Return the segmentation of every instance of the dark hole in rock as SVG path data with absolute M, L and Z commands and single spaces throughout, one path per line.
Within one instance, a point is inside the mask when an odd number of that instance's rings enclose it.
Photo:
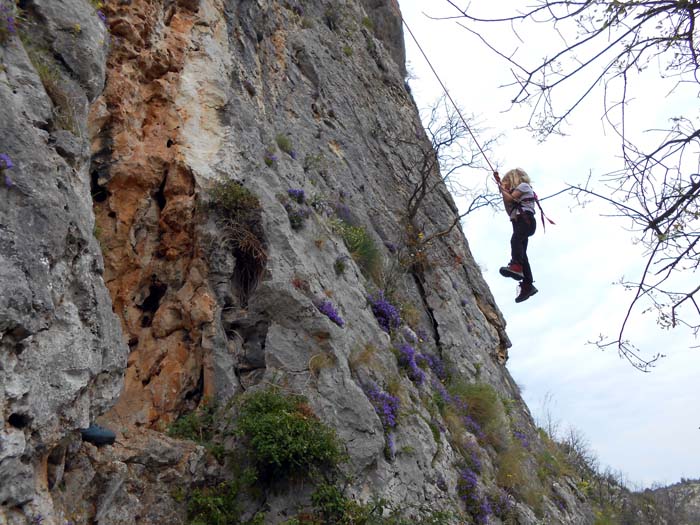
M 31 417 L 25 414 L 17 413 L 13 413 L 8 417 L 8 422 L 11 426 L 15 428 L 22 429 L 28 426 L 31 422 Z
M 166 143 L 166 147 L 169 148 L 173 146 L 174 145 L 174 141 L 172 139 L 168 139 Z
M 93 201 L 99 203 L 103 202 L 108 198 L 109 194 L 105 186 L 99 184 L 99 170 L 95 170 L 91 172 L 91 192 Z
M 167 170 L 164 175 L 163 180 L 159 188 L 155 194 L 154 193 L 154 198 L 160 210 L 163 210 L 166 204 L 166 199 L 164 194 L 164 190 L 168 175 Z
M 161 282 L 154 276 L 151 284 L 149 287 L 149 293 L 141 305 L 137 306 L 144 311 L 144 315 L 141 321 L 141 327 L 147 327 L 151 326 L 153 315 L 157 310 L 163 297 L 167 290 L 167 284 Z

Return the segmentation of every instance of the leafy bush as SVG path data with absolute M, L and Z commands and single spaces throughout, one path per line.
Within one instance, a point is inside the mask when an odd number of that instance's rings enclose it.
M 76 116 L 76 101 L 70 95 L 61 77 L 59 67 L 48 50 L 35 48 L 24 39 L 24 43 L 29 58 L 53 105 L 53 124 L 55 128 L 69 131 L 75 134 L 79 132 Z
M 364 274 L 377 282 L 380 276 L 381 268 L 381 254 L 374 241 L 365 228 L 361 226 L 352 226 L 346 223 L 342 223 L 341 230 L 342 237 L 352 257 L 357 263 Z
M 292 158 L 296 158 L 296 154 L 293 148 L 293 146 L 290 138 L 283 134 L 278 134 L 276 137 L 276 143 L 280 150 L 286 153 L 292 157 Z
M 240 290 L 240 299 L 244 306 L 248 297 L 257 284 L 263 273 L 267 260 L 267 255 L 264 232 L 262 226 L 262 209 L 259 199 L 248 189 L 238 182 L 233 180 L 217 182 L 209 192 L 211 199 L 211 206 L 218 214 L 217 223 L 223 234 L 224 242 L 230 245 L 237 261 L 234 279 Z
M 444 525 L 451 517 L 450 513 L 413 508 L 409 505 L 404 505 L 400 508 L 393 508 L 385 501 L 381 499 L 375 499 L 363 504 L 345 496 L 337 486 L 325 483 L 318 486 L 316 490 L 312 495 L 313 511 L 300 514 L 297 518 L 287 521 L 284 525 Z
M 450 384 L 449 390 L 453 405 L 463 417 L 467 428 L 481 441 L 491 445 L 498 450 L 504 450 L 508 444 L 507 430 L 508 426 L 504 411 L 503 405 L 497 393 L 490 384 L 482 383 L 467 383 L 458 381 Z
M 336 466 L 341 459 L 341 448 L 333 430 L 321 423 L 308 407 L 304 397 L 293 395 L 285 396 L 275 390 L 263 390 L 244 396 L 237 421 L 237 434 L 242 437 L 261 476 L 268 479 L 277 478 L 286 478 L 299 474 L 307 474 L 316 469 Z
M 238 525 L 240 521 L 241 508 L 238 502 L 239 486 L 233 482 L 225 482 L 213 487 L 197 488 L 192 491 L 188 499 L 187 511 L 188 525 Z
M 222 458 L 225 452 L 222 445 L 216 441 L 217 427 L 217 423 L 220 419 L 221 413 L 218 405 L 215 401 L 205 400 L 197 410 L 181 417 L 171 424 L 167 432 L 169 436 L 181 439 L 191 440 L 203 446 L 218 459 Z

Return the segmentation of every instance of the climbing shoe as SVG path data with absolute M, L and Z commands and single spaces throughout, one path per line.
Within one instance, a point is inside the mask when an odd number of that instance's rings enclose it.
M 516 298 L 515 297 L 515 302 L 518 303 L 522 302 L 526 300 L 530 297 L 536 294 L 538 291 L 536 287 L 530 283 L 528 284 L 523 283 L 519 287 L 519 292 Z
M 505 277 L 509 277 L 521 281 L 524 277 L 521 265 L 511 261 L 508 265 L 500 268 L 499 271 L 500 274 Z
M 82 439 L 97 446 L 104 445 L 111 445 L 115 442 L 116 434 L 112 431 L 96 424 L 92 424 L 88 428 L 80 430 Z

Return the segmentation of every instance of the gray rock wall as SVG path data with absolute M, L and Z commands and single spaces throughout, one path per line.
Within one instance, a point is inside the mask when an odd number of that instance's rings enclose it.
M 126 361 L 126 346 L 102 278 L 103 264 L 99 244 L 95 238 L 89 175 L 90 155 L 87 128 L 87 105 L 99 94 L 104 84 L 107 30 L 88 1 L 25 1 L 26 17 L 0 46 L 0 153 L 8 155 L 14 166 L 3 173 L 6 177 L 0 191 L 0 441 L 0 522 L 5 523 L 7 509 L 23 507 L 23 515 L 41 514 L 50 487 L 47 458 L 61 449 L 64 438 L 73 436 L 113 404 L 119 394 Z
M 473 494 L 495 492 L 508 445 L 522 438 L 530 441 L 517 449 L 520 472 L 543 492 L 538 498 L 510 497 L 518 523 L 592 523 L 591 513 L 573 481 L 560 476 L 537 482 L 537 457 L 545 448 L 504 364 L 510 344 L 503 319 L 458 226 L 450 230 L 457 209 L 436 171 L 429 179 L 436 184 L 411 222 L 406 219 L 407 203 L 418 182 L 416 169 L 427 141 L 414 102 L 404 85 L 404 51 L 398 7 L 393 0 L 326 2 L 202 0 L 107 2 L 108 33 L 88 0 L 27 1 L 27 31 L 56 67 L 61 90 L 40 80 L 41 62 L 15 36 L 1 46 L 2 146 L 17 165 L 8 172 L 15 184 L 0 203 L 3 232 L 0 307 L 4 422 L 0 469 L 0 502 L 11 523 L 27 523 L 41 515 L 44 523 L 186 523 L 185 504 L 175 493 L 232 476 L 199 447 L 161 434 L 171 422 L 212 395 L 223 402 L 243 391 L 273 384 L 308 397 L 312 411 L 336 431 L 350 458 L 340 466 L 350 496 L 362 502 L 381 497 L 397 507 L 451 512 L 453 524 L 475 519 L 459 493 L 465 458 L 474 453 L 482 466 Z M 395 356 L 402 343 L 441 359 L 456 381 L 488 385 L 508 411 L 499 417 L 501 445 L 489 444 L 457 418 L 448 419 L 437 406 L 447 381 L 436 367 L 425 367 L 421 382 Z M 211 188 L 222 181 L 237 181 L 259 197 L 264 265 L 234 250 L 212 202 Z M 247 513 L 265 512 L 266 523 L 282 523 L 310 504 L 311 486 L 302 483 L 243 502 Z M 377 247 L 381 264 L 369 273 L 351 256 L 339 230 L 339 218 L 365 230 Z M 403 326 L 390 337 L 379 325 L 367 300 L 382 289 L 402 308 Z M 76 439 L 75 431 L 97 415 L 117 432 L 116 445 L 99 449 Z M 386 429 L 371 400 L 374 388 L 392 392 L 401 405 L 396 428 Z M 345 322 L 340 327 L 316 308 L 320 301 L 330 301 Z M 305 204 L 290 204 L 303 224 L 290 220 L 289 190 L 304 190 Z M 130 346 L 128 363 L 117 316 Z M 123 373 L 126 385 L 113 409 L 107 410 L 118 395 Z M 71 94 L 61 114 L 61 93 Z M 488 523 L 503 522 L 493 513 Z

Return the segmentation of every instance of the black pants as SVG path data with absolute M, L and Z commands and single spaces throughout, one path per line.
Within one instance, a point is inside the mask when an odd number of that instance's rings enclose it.
M 511 255 L 512 261 L 522 266 L 524 278 L 522 283 L 530 284 L 534 281 L 527 254 L 528 238 L 534 234 L 536 230 L 536 218 L 531 213 L 523 212 L 516 219 L 512 221 L 513 231 L 511 239 Z

